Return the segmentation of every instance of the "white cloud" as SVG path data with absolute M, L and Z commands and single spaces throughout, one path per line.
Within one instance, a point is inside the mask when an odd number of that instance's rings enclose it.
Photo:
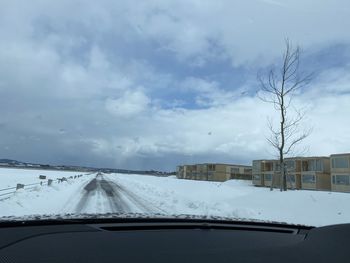
M 267 126 L 267 116 L 276 116 L 272 105 L 264 103 L 256 97 L 244 96 L 228 102 L 224 105 L 220 104 L 204 109 L 183 109 L 179 108 L 169 109 L 152 109 L 150 115 L 141 114 L 129 127 L 140 127 L 140 129 L 131 129 L 112 138 L 113 144 L 106 144 L 110 149 L 110 154 L 115 156 L 119 154 L 125 158 L 133 158 L 130 156 L 141 156 L 146 155 L 153 156 L 177 154 L 189 156 L 199 156 L 207 154 L 214 156 L 228 156 L 234 160 L 244 157 L 246 161 L 256 158 L 269 158 L 274 157 L 274 151 L 265 139 L 269 134 Z M 304 93 L 297 95 L 294 101 L 296 107 L 303 107 L 307 105 L 308 111 L 302 127 L 313 128 L 313 132 L 301 146 L 300 151 L 306 146 L 310 148 L 306 155 L 327 155 L 339 152 L 348 152 L 350 147 L 350 127 L 346 121 L 350 113 L 349 99 L 350 95 L 342 95 L 338 93 L 329 93 L 321 95 L 316 83 Z
M 150 38 L 165 49 L 172 50 L 180 59 L 184 59 L 190 62 L 197 58 L 206 60 L 214 55 L 220 58 L 224 54 L 236 65 L 256 64 L 265 65 L 280 55 L 280 51 L 284 45 L 284 38 L 289 37 L 296 43 L 301 45 L 306 49 L 316 50 L 329 43 L 340 42 L 350 43 L 349 35 L 344 32 L 350 23 L 347 10 L 348 2 L 343 0 L 329 2 L 301 1 L 283 1 L 283 5 L 276 1 L 230 1 L 222 0 L 218 1 L 152 1 L 137 7 L 127 7 L 128 11 L 132 14 L 128 20 L 138 31 L 142 37 Z M 213 45 L 221 49 L 221 50 L 214 49 Z
M 116 99 L 110 99 L 110 98 L 106 100 L 105 104 L 107 111 L 116 116 L 124 118 L 128 118 L 139 114 L 146 110 L 150 103 L 150 99 L 142 92 L 139 90 L 134 91 L 128 91 L 123 94 L 120 98 Z
M 195 92 L 195 101 L 198 106 L 209 107 L 213 106 L 226 105 L 232 101 L 237 99 L 241 97 L 243 93 L 243 87 L 237 87 L 231 90 L 226 90 L 222 89 L 220 83 L 213 81 L 202 79 L 203 78 L 188 77 L 180 84 L 180 88 L 185 91 Z
M 279 55 L 284 43 L 284 38 L 288 36 L 295 42 L 308 49 L 315 50 L 331 43 L 349 43 L 350 38 L 346 31 L 350 23 L 350 19 L 348 15 L 348 2 L 344 0 L 316 2 L 312 0 L 294 1 L 234 1 L 226 0 L 212 1 L 208 0 L 176 1 L 172 0 L 162 1 L 156 0 L 140 3 L 136 1 L 120 2 L 103 1 L 87 3 L 83 1 L 61 1 L 54 3 L 47 3 L 43 1 L 33 1 L 29 4 L 24 4 L 20 1 L 13 1 L 9 4 L 2 4 L 2 21 L 4 25 L 11 25 L 11 28 L 3 28 L 3 35 L 13 40 L 33 40 L 33 36 L 39 35 L 44 38 L 40 41 L 50 42 L 62 50 L 66 47 L 71 47 L 83 44 L 89 40 L 90 35 L 95 42 L 102 36 L 108 35 L 115 36 L 116 40 L 139 41 L 153 42 L 157 48 L 173 52 L 182 61 L 202 67 L 205 60 L 227 57 L 232 61 L 233 65 L 260 64 L 267 64 Z M 44 23 L 48 23 L 44 29 L 40 28 Z M 22 8 L 16 8 L 20 4 Z
M 315 85 L 318 88 L 314 90 L 315 94 L 316 95 L 320 93 L 321 91 L 324 95 L 324 93 L 339 94 L 346 93 L 350 93 L 350 66 L 347 66 L 343 68 L 333 68 L 323 71 L 320 75 L 315 81 L 316 81 Z

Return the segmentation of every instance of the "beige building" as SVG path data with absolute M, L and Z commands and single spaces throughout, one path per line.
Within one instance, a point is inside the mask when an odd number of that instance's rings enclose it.
M 303 189 L 326 190 L 330 190 L 330 178 L 329 157 L 293 157 L 291 158 L 285 158 L 287 188 L 292 189 Z M 252 181 L 254 185 L 270 187 L 272 185 L 277 188 L 280 187 L 280 165 L 278 160 L 254 160 L 253 164 Z
M 332 191 L 349 192 L 350 192 L 350 153 L 346 153 L 344 154 L 334 154 L 330 156 L 331 168 L 331 187 Z
M 287 188 L 292 189 L 325 190 L 328 191 L 350 192 L 350 153 L 334 154 L 329 157 L 300 157 L 286 158 L 285 162 L 287 174 Z M 196 180 L 221 181 L 225 181 L 231 179 L 246 179 L 251 180 L 255 186 L 262 186 L 269 187 L 272 185 L 277 188 L 280 186 L 280 169 L 278 160 L 253 160 L 252 166 L 215 163 L 209 163 L 177 166 L 177 178 Z
M 184 170 L 184 166 L 177 166 L 176 169 L 176 174 L 177 178 L 182 179 L 184 179 L 184 174 L 185 174 Z
M 276 160 L 254 160 L 253 163 L 252 181 L 254 185 L 259 186 L 271 187 L 272 184 L 273 186 L 274 187 L 279 187 L 280 183 L 280 177 L 279 162 Z
M 236 179 L 251 180 L 252 178 L 252 170 L 251 166 L 241 165 L 228 164 L 214 163 L 205 163 L 203 164 L 185 165 L 177 167 L 177 177 L 183 179 L 201 180 L 212 181 L 224 181 L 232 179 Z
M 301 163 L 302 170 L 301 173 L 301 189 L 322 190 L 331 190 L 330 164 L 330 157 L 305 157 L 307 158 L 302 158 Z
M 302 188 L 301 177 L 302 177 L 301 174 L 302 167 L 301 169 L 302 158 L 298 157 L 294 157 L 296 158 L 286 158 L 286 170 L 287 176 L 286 174 L 287 188 L 290 189 L 300 189 Z
M 252 181 L 254 185 L 259 186 L 271 186 L 273 175 L 274 177 L 274 170 L 275 160 L 254 160 L 252 163 Z

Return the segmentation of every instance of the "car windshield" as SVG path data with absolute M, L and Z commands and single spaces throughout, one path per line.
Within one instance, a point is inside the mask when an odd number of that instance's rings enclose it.
M 224 218 L 228 220 L 263 221 L 319 226 L 350 222 L 350 126 L 348 121 L 350 114 L 350 3 L 346 1 L 239 0 L 133 1 L 66 1 L 24 1 L 0 1 L 0 220 L 23 220 L 47 218 L 101 218 L 109 216 L 130 217 L 185 217 Z

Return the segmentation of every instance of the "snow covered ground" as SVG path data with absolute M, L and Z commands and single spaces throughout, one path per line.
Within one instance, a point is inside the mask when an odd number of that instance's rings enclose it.
M 34 214 L 61 213 L 60 208 L 64 202 L 67 202 L 70 197 L 77 192 L 81 191 L 81 185 L 85 183 L 96 175 L 85 175 L 82 177 L 60 183 L 54 182 L 51 187 L 36 185 L 30 187 L 30 190 L 24 189 L 17 190 L 15 194 L 0 196 L 0 212 L 0 216 L 5 216 L 12 215 L 17 216 Z M 0 190 L 0 194 L 11 192 L 15 190 L 1 191 L 3 189 L 10 187 L 15 187 L 18 183 L 27 185 L 28 184 L 36 184 L 47 181 L 49 179 L 55 179 L 64 177 L 68 178 L 71 176 L 83 174 L 82 172 L 43 170 L 10 168 L 0 168 Z M 39 175 L 46 175 L 46 180 L 40 180 Z M 1 200 L 2 198 L 7 198 L 3 200 Z
M 182 180 L 174 178 L 162 178 L 137 175 L 133 176 L 123 175 L 118 175 L 117 177 L 120 184 L 126 185 L 155 205 L 159 206 L 166 210 L 175 214 L 187 214 L 216 216 L 246 218 L 311 225 L 317 226 L 341 223 L 350 223 L 350 193 L 338 193 L 332 192 L 299 190 L 283 192 L 277 190 L 271 191 L 267 188 L 253 187 L 250 181 L 232 180 L 223 183 L 186 180 Z
M 0 202 L 0 216 L 18 216 L 36 214 L 94 213 L 122 212 L 127 213 L 133 212 L 149 214 L 158 213 L 171 215 L 177 214 L 201 215 L 266 220 L 318 226 L 324 225 L 350 222 L 350 194 L 344 193 L 313 191 L 294 191 L 280 192 L 276 190 L 271 192 L 268 188 L 260 188 L 252 186 L 250 182 L 235 180 L 231 180 L 224 183 L 182 180 L 171 177 L 163 177 L 123 174 L 105 174 L 96 178 L 96 174 L 90 174 L 58 184 L 54 184 L 50 187 L 46 186 L 38 187 L 30 191 L 21 190 L 9 198 Z M 8 186 L 10 180 L 7 176 L 3 176 L 4 171 L 0 171 L 0 186 Z M 11 180 L 15 182 L 22 180 L 26 172 L 11 175 Z M 50 171 L 50 176 L 62 177 L 62 172 Z M 27 178 L 36 179 L 36 172 L 30 171 Z M 43 170 L 38 174 L 45 174 Z
M 72 176 L 79 174 L 82 172 L 70 171 L 61 171 L 33 169 L 10 168 L 0 168 L 0 189 L 8 187 L 16 186 L 17 183 L 24 184 L 29 184 L 33 183 L 40 182 L 39 175 L 43 175 L 47 176 L 47 179 L 53 179 Z

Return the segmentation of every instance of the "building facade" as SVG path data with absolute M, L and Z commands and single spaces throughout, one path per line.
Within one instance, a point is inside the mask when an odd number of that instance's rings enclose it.
M 230 164 L 212 163 L 203 163 L 205 164 L 183 165 L 177 167 L 177 177 L 181 179 L 201 180 L 208 181 L 224 181 L 232 179 L 252 180 L 252 170 L 251 166 Z
M 324 190 L 331 191 L 330 163 L 330 157 L 305 157 L 307 158 L 302 158 L 301 163 L 302 170 L 301 173 L 301 189 L 320 190 Z
M 287 188 L 292 189 L 319 190 L 329 191 L 350 192 L 350 153 L 334 154 L 329 157 L 301 157 L 285 158 L 285 163 L 287 184 Z M 183 179 L 213 181 L 224 181 L 232 179 L 242 179 L 251 180 L 254 186 L 274 187 L 279 188 L 281 180 L 280 171 L 280 165 L 278 160 L 252 160 L 252 166 L 228 164 L 216 163 L 210 163 L 183 165 L 177 167 L 177 177 Z
M 286 180 L 288 190 L 289 189 L 302 189 L 325 190 L 331 190 L 330 177 L 330 157 L 293 157 L 291 158 L 285 158 Z M 254 160 L 252 164 L 253 168 L 252 177 L 252 181 L 254 185 L 259 186 L 272 187 L 280 188 L 281 179 L 280 164 L 278 160 Z
M 295 158 L 287 158 L 285 159 L 286 169 L 286 178 L 287 188 L 290 189 L 300 189 L 302 188 L 301 181 L 301 165 L 302 159 L 297 157 Z M 278 164 L 278 168 L 279 170 L 279 166 Z
M 346 153 L 344 154 L 334 154 L 330 156 L 331 168 L 331 187 L 332 191 L 349 192 L 350 192 L 350 153 Z
M 254 185 L 259 186 L 271 186 L 273 177 L 275 176 L 274 168 L 275 162 L 275 160 L 254 160 L 252 163 L 252 181 Z

